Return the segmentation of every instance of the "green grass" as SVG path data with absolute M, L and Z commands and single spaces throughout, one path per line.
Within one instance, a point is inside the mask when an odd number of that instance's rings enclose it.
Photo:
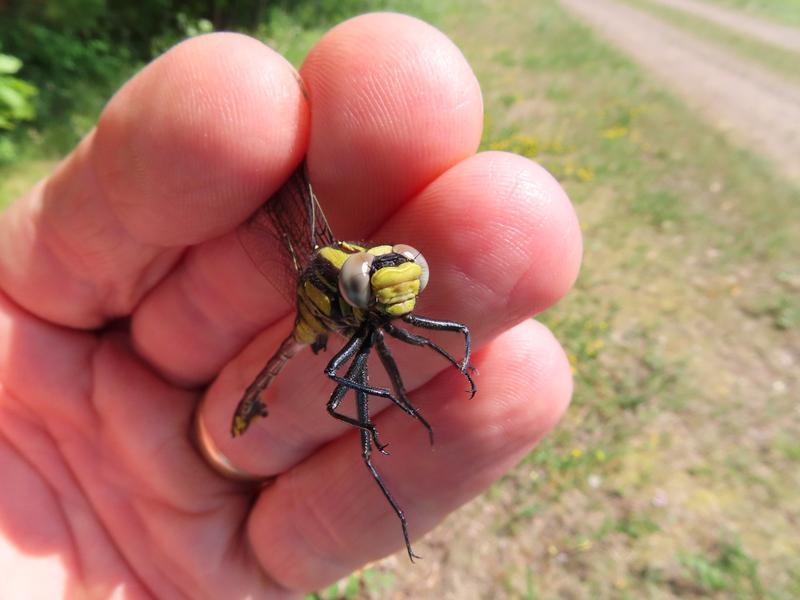
M 28 190 L 35 182 L 49 174 L 57 162 L 52 159 L 28 159 L 10 166 L 0 167 L 0 209 L 5 207 Z
M 312 594 L 306 595 L 305 600 L 356 600 L 366 597 L 379 597 L 393 586 L 394 577 L 391 573 L 369 568 L 364 568 L 325 589 Z
M 685 552 L 679 553 L 678 560 L 685 570 L 685 582 L 696 588 L 700 593 L 707 594 L 722 592 L 730 593 L 739 598 L 761 598 L 765 596 L 765 589 L 758 573 L 758 562 L 745 551 L 739 542 L 722 542 L 709 553 Z
M 729 8 L 740 9 L 755 16 L 772 20 L 781 24 L 800 27 L 800 3 L 796 0 L 704 0 L 708 3 L 720 5 Z
M 749 59 L 768 68 L 782 76 L 793 81 L 800 82 L 800 70 L 797 65 L 800 58 L 798 54 L 733 31 L 704 18 L 648 0 L 626 0 L 629 4 L 647 11 L 663 20 L 700 37 L 723 45 L 745 59 Z

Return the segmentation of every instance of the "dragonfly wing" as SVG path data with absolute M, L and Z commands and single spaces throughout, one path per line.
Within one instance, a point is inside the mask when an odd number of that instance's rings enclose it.
M 334 238 L 308 180 L 304 161 L 276 193 L 269 198 L 237 231 L 240 242 L 253 263 L 258 269 L 282 294 L 293 305 L 296 301 L 296 287 L 299 277 L 309 264 L 315 249 L 334 243 Z

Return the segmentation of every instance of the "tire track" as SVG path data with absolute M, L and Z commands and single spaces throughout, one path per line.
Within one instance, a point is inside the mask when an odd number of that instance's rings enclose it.
M 753 17 L 738 11 L 724 8 L 695 0 L 655 0 L 658 4 L 704 18 L 730 30 L 786 50 L 800 53 L 800 29 L 782 25 Z
M 783 173 L 800 182 L 800 89 L 768 72 L 762 67 L 739 58 L 721 48 L 700 40 L 641 11 L 613 0 L 561 0 L 563 5 L 632 57 L 713 124 L 729 132 L 741 143 L 769 160 Z

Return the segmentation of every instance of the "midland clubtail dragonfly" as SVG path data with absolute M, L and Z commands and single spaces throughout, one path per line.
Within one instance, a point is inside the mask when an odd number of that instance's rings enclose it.
M 236 409 L 230 430 L 234 437 L 243 434 L 255 418 L 267 416 L 267 408 L 260 397 L 288 360 L 308 344 L 315 353 L 325 349 L 330 333 L 338 333 L 348 340 L 327 365 L 324 373 L 337 384 L 326 406 L 330 416 L 360 429 L 363 460 L 400 521 L 409 559 L 419 558 L 412 552 L 405 515 L 389 491 L 371 460 L 373 444 L 382 454 L 388 454 L 369 413 L 368 396 L 386 398 L 424 426 L 433 444 L 432 427 L 409 400 L 397 365 L 385 341 L 385 334 L 406 343 L 429 348 L 439 354 L 464 375 L 469 383 L 471 397 L 476 391 L 470 367 L 470 332 L 466 326 L 456 322 L 432 319 L 413 314 L 418 294 L 426 287 L 429 277 L 428 263 L 418 250 L 406 244 L 376 245 L 339 241 L 335 239 L 308 180 L 304 162 L 288 180 L 239 230 L 239 238 L 248 255 L 267 278 L 296 303 L 296 317 L 293 330 L 245 392 Z M 459 332 L 465 336 L 465 353 L 461 363 L 432 340 L 396 325 L 398 319 L 413 327 Z M 394 389 L 369 386 L 367 359 L 375 349 Z M 337 409 L 350 389 L 356 396 L 356 418 L 340 413 Z M 269 238 L 278 239 L 279 256 Z M 345 375 L 339 374 L 349 362 Z

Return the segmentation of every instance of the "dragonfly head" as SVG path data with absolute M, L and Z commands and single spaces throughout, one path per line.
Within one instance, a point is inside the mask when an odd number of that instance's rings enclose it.
M 388 245 L 376 246 L 349 256 L 342 266 L 339 277 L 339 290 L 345 300 L 353 306 L 362 309 L 373 308 L 392 317 L 398 317 L 410 313 L 414 308 L 418 294 L 426 287 L 429 277 L 429 270 L 427 262 L 422 254 L 411 246 L 400 244 L 392 246 Z

